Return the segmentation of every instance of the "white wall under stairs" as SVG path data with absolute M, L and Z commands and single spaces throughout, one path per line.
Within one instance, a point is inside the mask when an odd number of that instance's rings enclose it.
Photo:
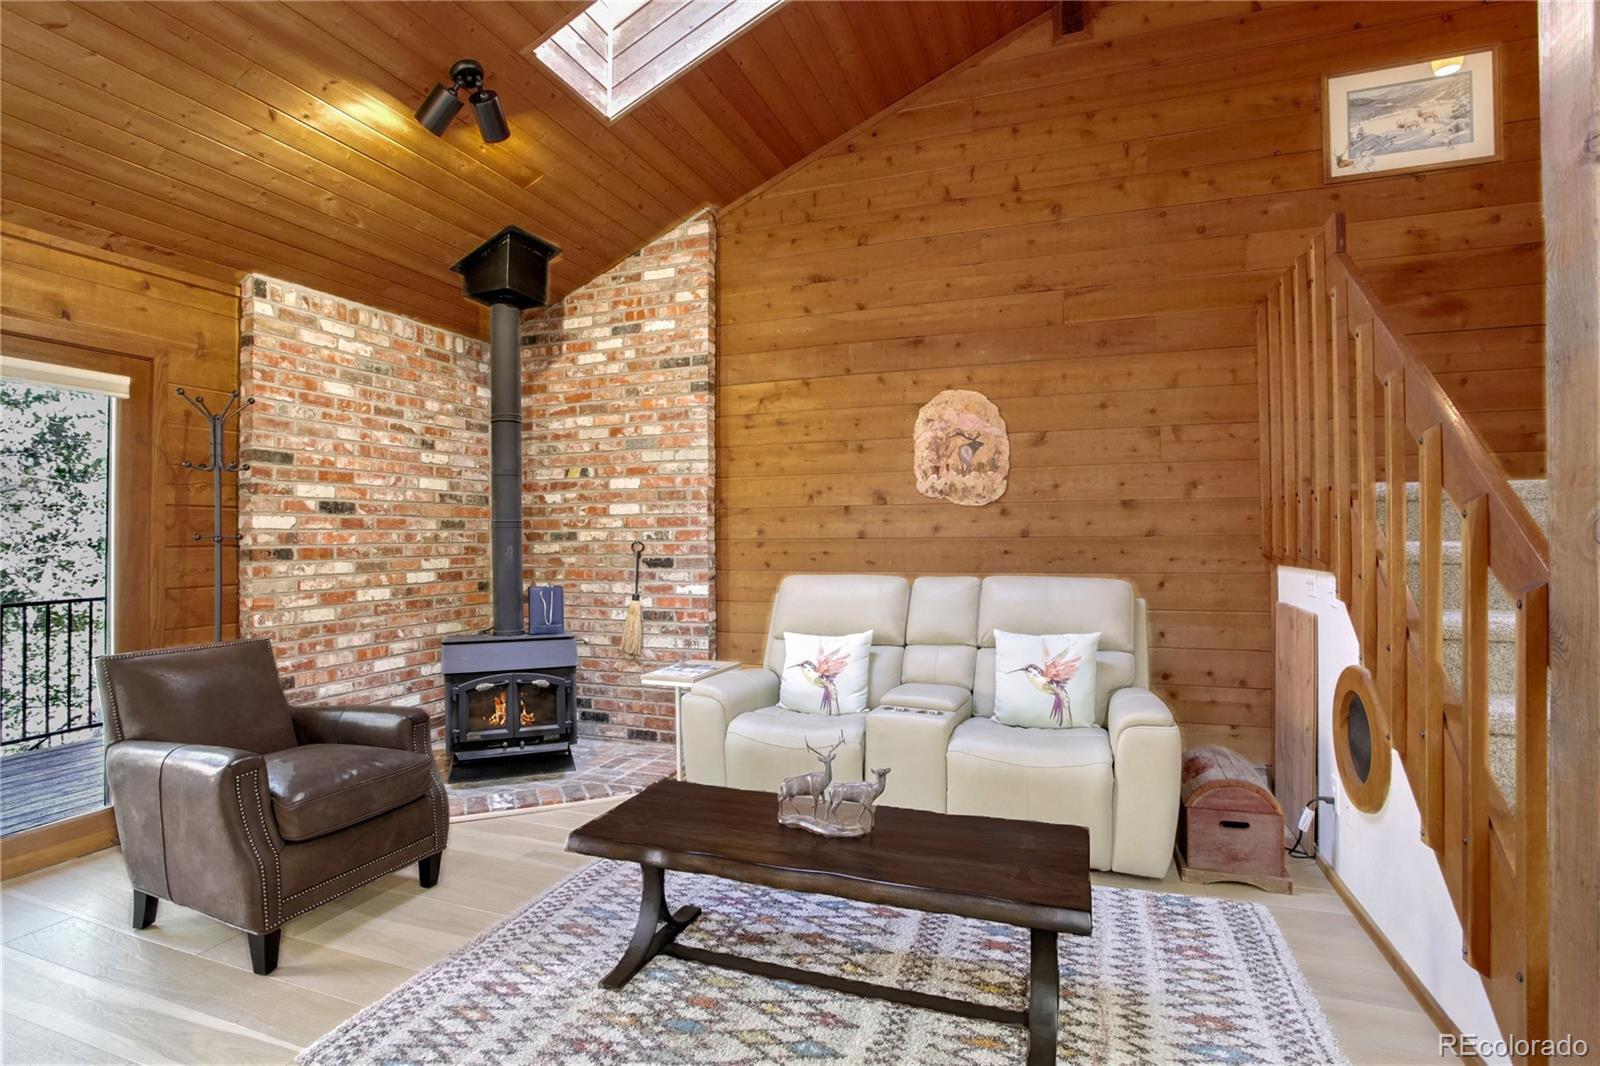
M 1516 623 L 1514 599 L 1490 577 L 1489 622 L 1491 770 L 1508 803 L 1514 805 L 1516 794 L 1515 742 Z M 1461 692 L 1462 647 L 1461 515 L 1447 501 L 1443 509 L 1444 611 L 1444 667 L 1457 691 Z M 1420 497 L 1418 484 L 1414 482 L 1407 484 L 1406 513 L 1407 551 L 1407 581 L 1414 598 L 1420 599 Z M 1517 480 L 1510 483 L 1541 528 L 1548 534 L 1548 482 L 1544 480 Z M 1386 483 L 1377 484 L 1379 525 L 1386 528 Z
M 1359 646 L 1344 603 L 1337 597 L 1333 575 L 1294 567 L 1278 568 L 1278 600 L 1317 615 L 1318 683 L 1317 793 L 1336 798 L 1332 811 L 1322 804 L 1317 826 L 1316 854 L 1329 865 L 1459 1031 L 1489 1039 L 1501 1032 L 1479 974 L 1462 957 L 1462 930 L 1434 851 L 1421 841 L 1421 817 L 1401 759 L 1391 752 L 1392 774 L 1387 803 L 1376 815 L 1355 809 L 1340 785 L 1333 747 L 1332 704 L 1339 673 L 1359 659 Z M 1374 1024 L 1381 1024 L 1381 1008 L 1375 1008 Z

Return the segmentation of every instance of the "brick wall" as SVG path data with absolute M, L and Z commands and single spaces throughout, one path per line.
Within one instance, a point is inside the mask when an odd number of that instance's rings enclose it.
M 243 283 L 240 379 L 244 393 L 257 401 L 242 414 L 240 456 L 252 468 L 240 474 L 240 632 L 271 638 L 296 702 L 427 704 L 441 712 L 440 636 L 488 626 L 488 511 L 487 346 L 480 341 L 277 280 L 250 276 Z
M 527 580 L 565 585 L 567 627 L 580 636 L 580 732 L 606 736 L 671 737 L 671 694 L 638 686 L 639 673 L 681 657 L 707 657 L 714 650 L 713 579 L 713 395 L 715 344 L 715 231 L 709 214 L 680 226 L 551 308 L 530 312 L 523 325 Z M 645 651 L 638 662 L 622 657 L 619 640 L 634 578 L 630 542 L 646 544 L 641 598 L 645 622 Z
M 425 704 L 441 714 L 440 636 L 489 627 L 487 349 L 484 342 L 273 279 L 252 276 L 243 283 L 241 387 L 257 401 L 241 422 L 240 524 L 241 632 L 271 637 L 296 702 Z M 580 732 L 593 735 L 668 739 L 672 730 L 670 693 L 640 688 L 636 678 L 657 663 L 711 653 L 715 234 L 709 215 L 687 223 L 552 307 L 529 313 L 523 324 L 526 578 L 565 585 L 567 626 L 580 637 Z M 647 647 L 637 662 L 620 655 L 620 636 L 632 582 L 631 541 L 647 544 L 642 592 Z

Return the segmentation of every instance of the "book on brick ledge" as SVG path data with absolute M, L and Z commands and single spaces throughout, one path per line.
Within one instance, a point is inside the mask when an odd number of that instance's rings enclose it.
M 697 660 L 681 659 L 673 663 L 667 664 L 643 675 L 640 679 L 642 684 L 669 685 L 689 684 L 740 666 L 738 661 L 724 660 Z

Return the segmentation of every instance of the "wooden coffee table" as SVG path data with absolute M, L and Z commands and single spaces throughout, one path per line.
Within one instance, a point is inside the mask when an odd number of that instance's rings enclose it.
M 657 783 L 571 833 L 565 847 L 571 852 L 640 863 L 643 879 L 641 906 L 633 938 L 615 968 L 601 980 L 602 987 L 620 989 L 657 954 L 978 1019 L 1024 1026 L 1029 1032 L 1029 1064 L 1055 1062 L 1059 999 L 1057 935 L 1092 932 L 1087 830 L 1082 827 L 879 808 L 873 833 L 860 839 L 830 839 L 778 825 L 776 795 L 667 780 Z M 1019 1011 L 863 982 L 675 943 L 677 936 L 702 913 L 696 905 L 669 910 L 663 888 L 665 869 L 692 872 L 774 887 L 1015 925 L 1031 930 L 1028 1009 Z

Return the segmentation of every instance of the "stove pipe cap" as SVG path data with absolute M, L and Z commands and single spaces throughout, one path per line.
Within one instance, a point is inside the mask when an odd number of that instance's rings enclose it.
M 561 254 L 559 248 L 513 225 L 505 228 L 465 256 L 450 269 L 463 276 L 463 291 L 470 299 L 487 305 L 511 304 L 523 310 L 547 305 L 549 261 Z

